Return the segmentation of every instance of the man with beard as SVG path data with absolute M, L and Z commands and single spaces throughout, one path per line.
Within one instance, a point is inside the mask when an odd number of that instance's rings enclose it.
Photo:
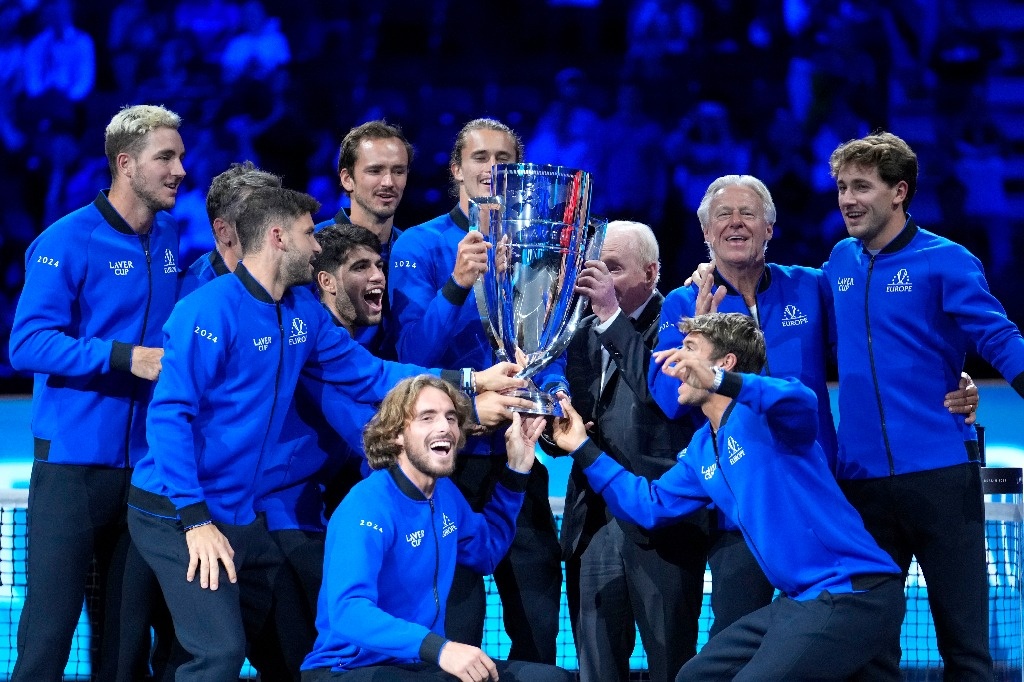
M 36 449 L 29 494 L 27 592 L 18 632 L 18 657 L 12 680 L 61 680 L 81 610 L 91 561 L 95 556 L 105 603 L 115 609 L 124 583 L 134 578 L 123 570 L 128 544 L 125 503 L 133 467 L 146 452 L 146 414 L 164 354 L 160 330 L 176 300 L 178 273 L 178 227 L 169 213 L 185 174 L 179 116 L 159 106 L 138 105 L 122 109 L 106 127 L 105 149 L 112 180 L 110 191 L 100 192 L 93 203 L 58 220 L 34 240 L 26 254 L 26 282 L 16 311 L 10 341 L 11 366 L 18 370 L 35 372 L 32 426 Z M 95 623 L 100 644 L 92 664 L 100 679 L 113 679 L 120 637 L 135 639 L 134 632 L 117 633 L 119 618 L 113 613 Z
M 350 196 L 351 202 L 348 214 L 341 208 L 331 220 L 318 223 L 315 228 L 317 232 L 332 224 L 354 224 L 364 227 L 377 237 L 384 275 L 387 276 L 391 252 L 402 231 L 394 226 L 394 217 L 402 199 L 414 153 L 413 147 L 405 137 L 400 127 L 382 120 L 373 120 L 352 128 L 344 137 L 339 149 L 338 174 L 341 187 Z M 389 300 L 385 295 L 383 302 L 383 314 L 380 320 L 359 330 L 353 337 L 366 346 L 375 346 L 375 355 L 390 360 L 398 359 L 395 348 L 397 330 L 391 320 Z
M 329 523 L 323 588 L 318 607 L 316 644 L 303 665 L 304 682 L 391 680 L 497 680 L 531 682 L 568 682 L 574 676 L 553 666 L 515 661 L 494 661 L 477 647 L 445 638 L 445 605 L 457 562 L 483 574 L 492 572 L 511 544 L 534 458 L 536 441 L 545 424 L 544 418 L 522 418 L 515 413 L 505 435 L 507 459 L 483 512 L 474 512 L 450 478 L 473 411 L 467 398 L 451 386 L 429 375 L 403 380 L 387 396 L 365 432 L 365 451 L 374 473 L 353 488 Z
M 215 248 L 197 259 L 184 274 L 179 296 L 183 297 L 202 285 L 218 276 L 232 272 L 242 256 L 235 224 L 243 202 L 251 190 L 257 187 L 281 187 L 281 177 L 257 168 L 250 160 L 242 163 L 234 163 L 226 170 L 213 178 L 206 197 L 206 208 L 215 241 Z
M 129 495 L 129 526 L 135 543 L 156 574 L 170 610 L 179 641 L 193 658 L 178 669 L 180 677 L 236 681 L 248 640 L 264 626 L 270 607 L 273 583 L 283 559 L 254 503 L 260 479 L 283 464 L 277 452 L 283 420 L 301 371 L 315 379 L 344 385 L 355 400 L 382 400 L 387 389 L 402 378 L 427 371 L 436 375 L 442 371 L 384 362 L 372 356 L 336 326 L 306 286 L 313 278 L 312 260 L 319 251 L 311 216 L 320 206 L 311 196 L 287 189 L 271 187 L 251 190 L 236 223 L 243 259 L 232 274 L 219 277 L 180 301 L 164 328 L 165 366 L 147 423 L 150 450 L 136 466 Z M 505 363 L 475 374 L 476 385 L 482 390 L 520 386 L 523 382 L 509 376 L 517 367 Z M 298 676 L 298 662 L 291 659 L 287 679 Z M 447 377 L 457 383 L 461 374 L 453 370 Z M 283 679 L 262 670 L 266 678 Z
M 468 230 L 469 199 L 491 194 L 491 166 L 501 163 L 517 163 L 523 159 L 522 142 L 514 131 L 494 118 L 470 120 L 457 134 L 449 161 L 453 193 L 459 201 L 449 212 L 404 232 L 394 248 L 388 289 L 398 329 L 398 358 L 403 361 L 452 368 L 467 366 L 478 368 L 490 366 L 496 359 L 480 318 L 472 286 L 487 267 L 487 244 L 480 232 Z M 511 642 L 510 659 L 550 663 L 555 661 L 561 581 L 560 551 L 548 496 L 548 473 L 539 461 L 531 470 L 529 490 L 516 529 L 516 537 L 508 555 L 493 575 L 503 606 L 504 625 Z M 475 510 L 482 508 L 507 458 L 501 430 L 508 422 L 515 398 L 495 393 L 478 396 L 474 405 L 479 422 L 494 431 L 469 439 L 452 478 Z M 482 577 L 459 565 L 451 594 L 446 631 L 456 641 L 479 645 L 482 641 L 486 606 Z
M 338 174 L 341 188 L 350 196 L 351 203 L 348 214 L 341 208 L 332 219 L 315 225 L 317 232 L 331 224 L 357 224 L 371 231 L 378 239 L 386 273 L 392 247 L 402 231 L 393 225 L 395 214 L 402 200 L 414 151 L 399 126 L 390 124 L 383 120 L 373 120 L 352 128 L 344 137 L 339 149 Z

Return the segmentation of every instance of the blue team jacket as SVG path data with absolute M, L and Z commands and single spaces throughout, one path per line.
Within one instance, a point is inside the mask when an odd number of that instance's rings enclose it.
M 896 564 L 868 533 L 858 512 L 848 503 L 828 467 L 817 439 L 816 396 L 797 380 L 727 373 L 719 392 L 735 398 L 725 412 L 716 434 L 707 423 L 697 432 L 672 469 L 653 482 L 631 474 L 588 440 L 573 453 L 594 490 L 602 494 L 615 515 L 651 529 L 701 508 L 711 500 L 739 529 L 770 583 L 796 601 L 816 598 L 824 589 L 836 594 L 858 591 L 858 578 L 900 573 Z
M 782 266 L 770 263 L 765 268 L 756 292 L 757 320 L 765 338 L 767 361 L 762 375 L 796 378 L 815 392 L 819 419 L 818 440 L 830 464 L 834 464 L 837 448 L 835 427 L 826 380 L 827 362 L 832 355 L 830 296 L 821 270 L 796 266 Z M 676 348 L 682 345 L 683 336 L 678 327 L 679 320 L 694 315 L 698 287 L 679 287 L 668 294 L 662 308 L 657 350 Z M 651 363 L 648 385 L 660 407 L 671 417 L 694 412 L 677 402 L 679 380 L 663 373 L 659 364 Z M 718 309 L 722 313 L 737 312 L 750 316 L 751 312 L 739 292 L 716 271 L 714 275 L 716 286 L 725 286 L 727 293 Z M 698 410 L 696 417 L 702 419 Z
M 469 225 L 468 219 L 457 204 L 449 213 L 404 231 L 393 247 L 388 280 L 388 286 L 393 319 L 398 325 L 398 356 L 400 360 L 449 369 L 470 367 L 480 371 L 496 363 L 496 357 L 484 330 L 473 290 L 462 288 L 451 277 L 455 265 L 458 244 L 467 233 Z M 469 438 L 463 453 L 471 455 L 505 451 L 502 428 L 489 436 Z
M 318 634 L 313 650 L 301 665 L 304 670 L 323 668 L 342 671 L 380 664 L 426 661 L 437 662 L 444 639 L 445 608 L 457 563 L 481 574 L 490 574 L 506 553 L 515 535 L 515 521 L 524 499 L 528 475 L 506 469 L 482 513 L 474 513 L 451 479 L 439 478 L 432 496 L 428 500 L 397 466 L 373 473 L 350 490 L 329 522 L 325 546 L 324 584 L 319 596 L 316 622 Z
M 153 398 L 147 426 L 150 451 L 135 467 L 132 483 L 142 493 L 129 502 L 143 512 L 179 518 L 186 528 L 211 520 L 243 525 L 255 519 L 254 500 L 257 480 L 280 465 L 277 452 L 285 415 L 301 371 L 318 380 L 336 383 L 361 400 L 379 401 L 398 380 L 421 373 L 440 374 L 437 370 L 380 361 L 354 342 L 342 328 L 337 327 L 312 293 L 304 287 L 291 287 L 279 301 L 275 301 L 240 263 L 233 275 L 216 278 L 179 302 L 165 326 L 164 369 Z
M 169 213 L 158 213 L 148 234 L 136 235 L 101 191 L 92 204 L 71 213 L 52 224 L 33 241 L 26 252 L 26 278 L 13 323 L 10 340 L 10 358 L 13 369 L 34 372 L 32 431 L 36 441 L 36 457 L 56 463 L 116 467 L 132 467 L 146 451 L 145 421 L 154 384 L 130 374 L 131 349 L 135 345 L 162 347 L 161 329 L 176 301 L 178 275 L 178 227 Z
M 1024 396 L 1024 340 L 998 300 L 990 293 L 981 263 L 962 246 L 922 229 L 910 219 L 898 237 L 874 257 L 865 250 L 861 241 L 851 238 L 838 242 L 824 268 L 834 303 L 838 344 L 840 426 L 839 431 L 838 475 L 839 479 L 868 479 L 963 464 L 969 459 L 963 441 L 975 439 L 973 426 L 965 426 L 963 416 L 950 414 L 943 405 L 944 395 L 957 387 L 967 351 L 970 347 L 997 370 Z

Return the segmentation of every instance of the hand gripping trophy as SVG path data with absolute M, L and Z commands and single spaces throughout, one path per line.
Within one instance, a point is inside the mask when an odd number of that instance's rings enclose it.
M 488 269 L 473 287 L 484 328 L 500 360 L 514 361 L 523 367 L 517 377 L 529 379 L 563 352 L 580 322 L 587 300 L 575 292 L 576 280 L 586 260 L 599 258 L 608 221 L 589 215 L 592 174 L 558 165 L 518 164 L 495 164 L 490 173 L 495 196 L 474 198 L 470 203 L 470 229 L 479 230 L 490 244 Z M 515 396 L 532 401 L 534 406 L 526 412 L 561 415 L 556 402 L 530 382 L 527 388 L 513 390 Z

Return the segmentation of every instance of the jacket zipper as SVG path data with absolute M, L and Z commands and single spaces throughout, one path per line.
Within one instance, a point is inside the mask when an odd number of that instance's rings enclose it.
M 872 255 L 869 261 L 865 290 L 865 302 L 864 307 L 868 354 L 871 370 L 873 383 L 880 416 L 880 424 L 887 457 L 889 464 L 889 476 L 895 476 L 895 469 L 888 434 L 881 392 L 879 385 L 873 350 L 873 341 L 870 322 L 869 305 L 870 285 L 876 256 Z
M 428 500 L 430 506 L 431 516 L 431 521 L 430 525 L 434 539 L 435 551 L 435 566 L 433 580 L 433 595 L 435 603 L 435 616 L 431 624 L 431 631 L 436 624 L 440 615 L 440 600 L 438 586 L 439 564 L 439 555 L 440 553 L 439 542 L 436 531 L 435 518 L 435 510 L 433 498 Z

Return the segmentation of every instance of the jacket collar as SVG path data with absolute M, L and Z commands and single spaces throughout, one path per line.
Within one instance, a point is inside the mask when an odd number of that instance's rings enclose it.
M 108 197 L 109 190 L 101 190 L 98 194 L 93 203 L 110 226 L 121 233 L 133 236 L 137 234 L 126 221 L 111 204 Z
M 469 228 L 469 218 L 463 213 L 459 204 L 456 204 L 454 208 L 449 212 L 449 216 L 457 226 L 463 230 L 468 232 Z
M 215 248 L 209 255 L 208 259 L 217 277 L 228 274 L 231 272 L 222 256 Z
M 244 264 L 239 261 L 234 273 L 241 281 L 246 290 L 258 301 L 270 304 L 275 304 L 277 303 L 257 280 L 248 271 Z
M 771 269 L 766 262 L 763 268 L 762 274 L 758 282 L 756 293 L 760 294 L 767 290 L 771 283 Z M 713 274 L 715 284 L 721 286 L 725 286 L 727 295 L 732 295 L 739 296 L 740 294 L 731 283 L 724 278 L 716 268 Z
M 414 484 L 410 480 L 396 463 L 388 468 L 389 473 L 401 492 L 412 500 L 422 502 L 428 499 L 420 489 Z
M 894 253 L 899 251 L 906 247 L 916 235 L 919 229 L 912 217 L 908 213 L 905 226 L 897 236 L 879 252 L 879 255 L 884 255 Z M 868 252 L 861 241 L 861 246 L 864 252 Z

